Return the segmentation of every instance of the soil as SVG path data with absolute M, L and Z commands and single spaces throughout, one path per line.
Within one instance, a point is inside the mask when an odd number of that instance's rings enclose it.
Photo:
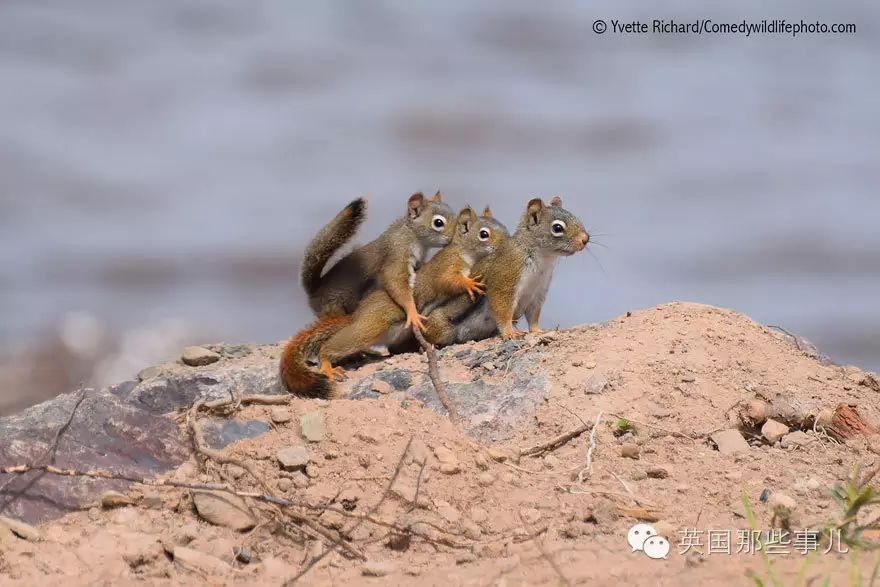
M 840 443 L 817 426 L 807 426 L 798 442 L 782 440 L 771 444 L 739 414 L 755 399 L 813 416 L 847 403 L 875 430 L 880 419 L 880 393 L 861 369 L 827 364 L 796 339 L 733 311 L 689 303 L 674 303 L 631 313 L 604 324 L 529 335 L 528 344 L 548 347 L 535 367 L 550 378 L 550 393 L 514 439 L 486 445 L 463 433 L 444 416 L 392 389 L 377 399 L 329 401 L 293 398 L 287 406 L 243 406 L 236 419 L 276 421 L 269 433 L 231 445 L 225 452 L 253 464 L 275 495 L 321 507 L 340 508 L 351 515 L 370 513 L 383 523 L 414 529 L 414 537 L 334 511 L 318 511 L 322 525 L 340 530 L 369 560 L 365 562 L 334 553 L 324 557 L 299 580 L 303 584 L 531 585 L 536 584 L 647 585 L 750 584 L 749 571 L 768 578 L 759 554 L 736 553 L 738 531 L 749 529 L 741 496 L 748 495 L 761 531 L 776 523 L 770 504 L 790 497 L 792 529 L 818 529 L 842 514 L 828 493 L 857 467 L 863 470 L 879 464 L 877 437 L 862 433 Z M 136 505 L 108 508 L 94 507 L 39 526 L 42 541 L 0 537 L 0 584 L 33 585 L 62 580 L 66 585 L 171 584 L 280 585 L 294 577 L 326 547 L 264 503 L 249 502 L 259 521 L 254 529 L 242 532 L 210 524 L 197 516 L 189 489 L 133 487 L 127 493 Z M 795 584 L 803 568 L 805 582 L 847 583 L 853 567 L 869 576 L 877 553 L 825 553 L 824 543 L 815 555 L 768 554 L 783 584 Z M 227 482 L 244 491 L 265 492 L 236 465 L 201 464 L 194 457 L 165 478 L 192 483 Z M 654 560 L 627 545 L 627 530 L 647 518 L 672 545 L 667 560 Z M 446 380 L 499 382 L 508 375 L 505 365 L 467 365 L 446 351 L 441 369 Z M 520 450 L 598 420 L 595 436 L 588 431 L 543 454 L 518 458 Z M 407 353 L 358 367 L 359 375 L 388 366 L 424 371 L 424 355 Z M 709 438 L 726 429 L 738 429 L 750 446 L 741 452 L 723 455 Z M 275 455 L 290 446 L 306 446 L 310 460 L 304 471 L 283 471 Z M 323 414 L 325 431 L 321 440 L 311 443 L 301 437 L 300 416 L 317 411 Z M 708 530 L 731 535 L 731 553 L 708 553 Z M 684 531 L 698 529 L 702 544 L 684 553 Z M 466 345 L 478 352 L 501 343 L 495 339 Z M 591 470 L 575 480 L 586 464 L 592 437 Z M 399 464 L 399 475 L 385 494 Z

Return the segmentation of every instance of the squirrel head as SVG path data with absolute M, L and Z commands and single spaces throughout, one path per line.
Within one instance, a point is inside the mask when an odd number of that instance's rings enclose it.
M 468 206 L 459 213 L 456 224 L 453 242 L 460 244 L 462 251 L 471 256 L 474 262 L 489 254 L 494 252 L 509 238 L 509 234 L 505 226 L 493 218 L 491 211 L 487 205 L 482 216 L 478 217 L 474 210 Z
M 454 233 L 455 215 L 452 209 L 442 201 L 442 197 L 439 190 L 431 199 L 427 199 L 420 191 L 410 196 L 407 205 L 406 223 L 414 232 L 418 241 L 423 245 L 429 247 L 442 247 L 450 242 Z
M 530 200 L 517 230 L 529 235 L 540 249 L 560 255 L 571 255 L 584 249 L 589 241 L 589 235 L 580 220 L 570 212 L 562 208 L 562 199 L 555 196 L 547 206 L 540 198 Z

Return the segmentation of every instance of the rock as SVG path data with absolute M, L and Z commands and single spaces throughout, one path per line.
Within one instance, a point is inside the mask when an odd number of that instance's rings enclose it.
M 595 369 L 597 365 L 598 364 L 594 361 L 588 361 L 584 363 L 584 367 L 587 369 Z
M 457 463 L 453 464 L 447 463 L 442 463 L 439 468 L 440 472 L 449 475 L 456 474 L 460 472 L 460 467 Z
M 769 418 L 764 424 L 761 429 L 762 436 L 766 439 L 769 444 L 774 444 L 790 431 L 789 430 L 788 426 Z
M 681 381 L 685 383 L 692 383 L 696 381 L 695 377 L 691 375 L 686 375 L 681 378 Z
M 773 492 L 770 496 L 767 502 L 769 507 L 770 507 L 776 512 L 781 514 L 790 513 L 796 511 L 798 506 L 797 502 L 792 497 L 780 492 Z
M 143 567 L 148 566 L 163 557 L 163 549 L 160 541 L 156 541 L 143 545 L 136 545 L 126 548 L 122 554 L 122 558 L 129 566 L 132 570 L 139 571 Z
M 723 431 L 717 432 L 711 435 L 711 439 L 716 445 L 720 454 L 733 454 L 741 452 L 747 452 L 750 448 L 747 442 L 738 430 L 734 429 L 729 429 Z
M 207 575 L 222 575 L 231 571 L 232 567 L 223 561 L 215 557 L 187 547 L 179 546 L 174 546 L 172 555 L 175 563 L 179 564 L 185 568 Z
M 492 447 L 487 448 L 487 453 L 490 458 L 498 462 L 502 462 L 507 461 L 508 457 L 507 453 L 502 450 Z
M 236 560 L 243 564 L 250 564 L 254 558 L 253 552 L 250 548 L 246 547 L 235 548 L 234 552 Z
M 621 447 L 621 456 L 627 458 L 636 459 L 640 459 L 640 448 L 637 444 L 631 443 L 624 443 Z
M 202 423 L 202 429 L 206 442 L 211 448 L 220 449 L 240 440 L 254 438 L 268 432 L 272 429 L 269 423 L 258 420 L 241 421 L 218 418 Z
M 394 390 L 393 386 L 388 382 L 381 379 L 374 379 L 371 389 L 375 392 L 384 395 L 390 393 Z
M 441 445 L 437 445 L 433 447 L 435 455 L 440 464 L 440 471 L 445 474 L 454 474 L 460 472 L 460 466 L 457 458 L 453 452 L 447 448 Z
M 253 513 L 241 497 L 222 491 L 208 491 L 198 490 L 192 492 L 192 497 L 195 508 L 200 517 L 213 524 L 234 529 L 240 531 L 251 529 L 256 525 L 256 519 Z
M 463 520 L 461 523 L 461 527 L 466 537 L 472 540 L 479 540 L 482 536 L 482 529 L 474 522 L 470 520 Z
M 160 366 L 151 366 L 145 368 L 138 372 L 137 377 L 139 381 L 144 381 L 158 376 L 162 374 L 163 370 Z
M 301 415 L 300 422 L 301 435 L 309 442 L 319 442 L 324 439 L 325 429 L 324 416 L 323 411 L 317 410 Z
M 585 386 L 585 392 L 588 394 L 600 394 L 606 390 L 609 384 L 607 379 L 602 374 L 592 374 L 587 380 Z
M 36 527 L 18 520 L 4 516 L 0 516 L 0 531 L 6 529 L 22 539 L 32 542 L 36 542 L 42 540 L 42 534 Z
M 117 507 L 132 505 L 133 501 L 127 496 L 117 491 L 110 490 L 103 493 L 100 498 L 101 506 L 105 509 L 109 509 Z
M 303 446 L 293 446 L 279 450 L 276 457 L 282 469 L 289 471 L 299 470 L 303 470 L 310 461 L 309 451 Z
M 670 476 L 670 472 L 669 467 L 665 466 L 658 466 L 660 465 L 651 467 L 647 471 L 647 476 L 650 478 L 661 479 L 665 479 Z
M 179 466 L 190 455 L 190 442 L 174 421 L 153 414 L 108 391 L 86 390 L 86 394 L 67 430 L 58 442 L 55 461 L 63 468 L 86 470 L 97 468 L 119 471 L 134 477 L 150 478 Z M 130 484 L 122 481 L 95 479 L 86 481 L 32 472 L 10 478 L 0 474 L 0 483 L 8 483 L 5 492 L 21 495 L 6 506 L 5 515 L 30 523 L 39 523 L 98 502 L 101 494 L 109 490 L 124 491 Z M 48 401 L 0 419 L 0 467 L 32 462 L 44 452 L 60 426 L 66 421 L 79 397 L 78 393 L 61 394 Z
M 140 501 L 140 505 L 147 508 L 152 509 L 160 509 L 164 507 L 164 502 L 162 498 L 158 493 L 154 492 L 150 492 L 143 495 L 142 499 Z
M 307 488 L 310 484 L 310 481 L 307 475 L 302 472 L 295 472 L 291 478 L 291 480 L 296 488 L 301 489 Z
M 361 574 L 365 576 L 382 577 L 392 574 L 396 571 L 396 567 L 391 561 L 368 561 L 361 566 Z
M 243 477 L 247 472 L 241 467 L 237 465 L 233 464 L 227 464 L 227 471 L 232 478 L 237 480 Z
M 215 352 L 200 346 L 189 346 L 184 348 L 181 358 L 184 364 L 191 366 L 205 366 L 216 362 L 222 357 L 217 353 Z
M 760 400 L 755 399 L 748 401 L 741 413 L 743 419 L 747 424 L 755 426 L 765 421 L 769 415 L 770 407 L 764 402 Z
M 489 463 L 485 456 L 481 453 L 477 453 L 474 458 L 474 462 L 478 469 L 485 471 L 489 468 Z
M 281 424 L 286 423 L 290 421 L 292 417 L 289 409 L 285 407 L 279 406 L 274 406 L 270 411 L 270 418 L 274 424 Z
M 285 478 L 280 478 L 277 483 L 278 490 L 283 493 L 288 492 L 293 486 L 293 480 Z
M 495 475 L 490 472 L 486 471 L 481 473 L 480 473 L 478 477 L 478 481 L 480 485 L 485 487 L 490 486 L 494 483 L 496 479 Z
M 630 479 L 634 481 L 638 481 L 646 479 L 648 477 L 647 473 L 644 469 L 636 468 L 631 471 L 630 475 Z
M 798 430 L 782 436 L 781 445 L 783 448 L 798 447 L 806 446 L 816 441 L 815 436 L 810 435 L 803 431 Z

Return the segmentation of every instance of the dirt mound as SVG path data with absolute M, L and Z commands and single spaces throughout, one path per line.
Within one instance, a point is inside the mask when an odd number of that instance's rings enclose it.
M 673 303 L 629 314 L 611 322 L 531 335 L 520 341 L 491 340 L 442 349 L 439 368 L 466 420 L 461 428 L 450 423 L 432 393 L 421 354 L 401 355 L 367 362 L 351 370 L 345 388 L 352 399 L 331 401 L 290 399 L 279 405 L 242 405 L 226 419 L 201 420 L 217 447 L 237 439 L 224 452 L 252 466 L 264 486 L 240 466 L 190 456 L 183 465 L 158 476 L 182 484 L 226 483 L 243 492 L 274 495 L 280 506 L 256 499 L 195 513 L 192 490 L 131 485 L 124 494 L 133 504 L 101 508 L 96 490 L 82 495 L 82 510 L 39 526 L 42 541 L 18 540 L 0 526 L 0 583 L 39 584 L 62 577 L 68 585 L 142 581 L 148 584 L 282 584 L 308 567 L 308 584 L 391 581 L 402 584 L 726 584 L 746 582 L 745 569 L 767 574 L 758 554 L 737 553 L 738 539 L 749 527 L 741 496 L 748 495 L 760 528 L 820 529 L 841 514 L 828 492 L 848 477 L 853 466 L 876 467 L 880 388 L 874 375 L 828 363 L 805 342 L 731 311 L 695 304 Z M 202 397 L 223 401 L 231 388 L 242 394 L 278 392 L 274 366 L 280 346 L 214 349 L 217 362 L 197 368 L 171 363 L 142 373 L 142 380 L 115 389 L 115 397 L 156 417 Z M 649 523 L 671 543 L 667 560 L 654 560 L 627 545 L 627 531 L 639 521 Z M 847 576 L 851 558 L 821 544 L 806 577 Z M 798 573 L 807 557 L 789 545 L 790 554 L 770 555 L 777 574 Z M 305 526 L 280 513 L 290 501 L 316 525 Z M 233 517 L 245 531 L 204 521 L 212 515 Z M 342 535 L 346 547 L 323 558 L 331 538 Z M 730 555 L 717 540 L 727 532 Z M 186 418 L 179 417 L 181 438 L 186 438 Z

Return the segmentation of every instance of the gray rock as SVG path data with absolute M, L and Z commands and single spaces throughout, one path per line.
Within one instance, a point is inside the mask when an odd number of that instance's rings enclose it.
M 219 361 L 221 355 L 204 347 L 198 346 L 189 346 L 184 349 L 181 358 L 184 364 L 191 366 L 204 366 Z
M 139 381 L 144 381 L 160 375 L 162 372 L 161 366 L 151 366 L 145 368 L 138 372 L 137 377 Z
M 325 433 L 325 424 L 323 411 L 315 410 L 302 415 L 300 418 L 300 427 L 303 438 L 310 442 L 319 442 L 324 439 Z
M 748 452 L 750 448 L 747 442 L 738 430 L 734 429 L 730 429 L 718 432 L 711 435 L 711 439 L 716 445 L 720 453 L 725 454 L 732 454 L 740 452 Z
M 271 427 L 269 423 L 257 420 L 243 421 L 233 420 L 215 419 L 206 421 L 201 424 L 205 439 L 209 446 L 216 449 L 223 448 L 234 442 L 244 439 L 253 438 L 270 431 Z
M 609 384 L 608 380 L 602 374 L 592 374 L 587 380 L 585 386 L 585 390 L 587 394 L 600 394 L 606 390 Z
M 105 469 L 136 477 L 151 477 L 180 465 L 190 454 L 189 441 L 171 419 L 156 416 L 136 406 L 128 405 L 115 394 L 88 390 L 69 427 L 57 445 L 55 462 L 58 467 L 84 470 Z M 63 477 L 30 473 L 15 477 L 0 494 L 0 513 L 32 524 L 52 519 L 96 501 L 101 494 L 109 490 L 124 491 L 130 484 L 120 481 Z M 58 429 L 68 419 L 78 396 L 77 392 L 61 395 L 11 416 L 0 418 L 0 467 L 33 462 L 42 455 Z M 11 476 L 0 474 L 0 486 L 9 480 Z
M 274 406 L 270 411 L 270 418 L 273 423 L 280 424 L 284 423 L 289 422 L 292 418 L 290 411 L 287 407 L 279 406 Z
M 310 462 L 310 458 L 308 450 L 303 446 L 293 446 L 282 449 L 277 453 L 276 457 L 279 463 L 284 470 L 292 471 L 304 469 L 306 465 Z

